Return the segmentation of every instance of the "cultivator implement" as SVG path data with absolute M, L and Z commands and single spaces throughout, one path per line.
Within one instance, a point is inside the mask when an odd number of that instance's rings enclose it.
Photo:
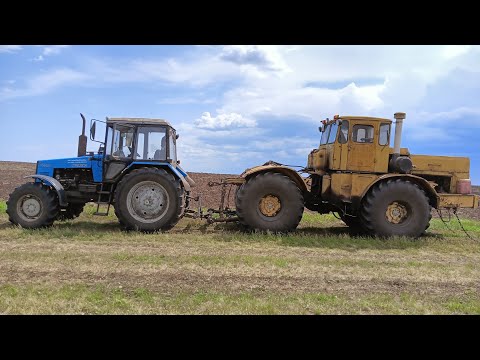
M 205 219 L 210 224 L 224 222 L 234 222 L 239 221 L 236 211 L 230 208 L 230 202 L 232 191 L 235 187 L 233 194 L 235 196 L 236 191 L 246 180 L 242 178 L 225 178 L 220 180 L 220 182 L 209 182 L 207 186 L 212 187 L 221 186 L 221 195 L 220 204 L 218 209 L 208 208 L 204 213 L 200 196 L 194 197 L 189 197 L 189 199 L 198 202 L 197 210 L 187 209 L 185 215 L 187 217 L 197 219 Z

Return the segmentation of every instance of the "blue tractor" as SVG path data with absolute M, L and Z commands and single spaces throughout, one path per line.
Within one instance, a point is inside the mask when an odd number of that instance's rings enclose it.
M 36 174 L 27 176 L 35 181 L 27 183 L 14 190 L 7 203 L 7 212 L 12 223 L 27 228 L 38 228 L 50 226 L 56 221 L 71 219 L 79 216 L 87 202 L 97 203 L 96 215 L 107 216 L 112 205 L 122 227 L 128 230 L 150 231 L 167 230 L 173 227 L 186 212 L 190 198 L 190 192 L 195 183 L 179 165 L 176 150 L 176 141 L 178 137 L 174 128 L 166 120 L 139 118 L 106 118 L 106 122 L 92 119 L 90 129 L 90 139 L 101 144 L 97 153 L 87 152 L 86 121 L 82 113 L 83 126 L 78 145 L 78 157 L 72 158 L 37 161 Z M 105 130 L 105 137 L 96 132 L 97 126 Z

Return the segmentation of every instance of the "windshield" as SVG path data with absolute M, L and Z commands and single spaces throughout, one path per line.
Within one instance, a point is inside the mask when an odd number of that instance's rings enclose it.
M 331 126 L 330 124 L 326 126 L 324 132 L 322 134 L 320 145 L 322 145 L 326 144 L 328 139 Z

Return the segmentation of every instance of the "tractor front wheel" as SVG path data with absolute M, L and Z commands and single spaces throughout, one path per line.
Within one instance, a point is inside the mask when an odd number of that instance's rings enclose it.
M 123 178 L 118 185 L 115 191 L 115 213 L 123 227 L 128 230 L 135 230 L 149 232 L 160 230 L 169 230 L 180 220 L 184 213 L 185 200 L 184 191 L 180 181 L 164 169 L 150 168 L 143 168 L 134 170 Z
M 15 189 L 7 202 L 7 212 L 10 222 L 21 227 L 31 229 L 51 226 L 57 217 L 59 212 L 59 207 L 58 198 L 56 192 L 46 185 L 39 183 L 27 183 Z
M 77 203 L 70 203 L 67 208 L 61 210 L 58 215 L 57 220 L 62 221 L 68 220 L 72 220 L 80 216 L 80 215 L 83 211 L 85 203 L 81 203 L 75 204 Z
M 300 188 L 287 176 L 279 173 L 268 172 L 261 173 L 247 180 L 238 190 L 236 197 L 236 210 L 242 224 L 254 229 L 262 231 L 269 230 L 275 232 L 288 232 L 296 229 L 302 217 L 304 209 L 304 200 Z

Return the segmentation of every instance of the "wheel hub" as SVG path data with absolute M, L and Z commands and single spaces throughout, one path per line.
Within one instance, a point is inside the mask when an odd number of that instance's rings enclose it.
M 403 222 L 408 216 L 408 210 L 406 206 L 397 202 L 392 202 L 387 208 L 386 213 L 386 217 L 389 222 L 395 224 L 399 224 Z
M 142 222 L 146 222 L 148 223 L 157 221 L 163 217 L 168 209 L 169 201 L 168 194 L 162 185 L 152 181 L 145 181 L 137 184 L 128 192 L 127 203 L 128 210 L 133 217 Z
M 36 196 L 32 195 L 25 195 L 20 199 L 19 203 L 19 210 L 20 210 L 19 214 L 27 220 L 33 220 L 37 218 L 40 214 L 42 210 L 41 201 Z
M 273 195 L 266 195 L 260 200 L 259 205 L 259 209 L 261 213 L 265 216 L 270 217 L 272 217 L 278 214 L 278 213 L 281 209 L 281 203 L 278 197 L 277 197 Z

